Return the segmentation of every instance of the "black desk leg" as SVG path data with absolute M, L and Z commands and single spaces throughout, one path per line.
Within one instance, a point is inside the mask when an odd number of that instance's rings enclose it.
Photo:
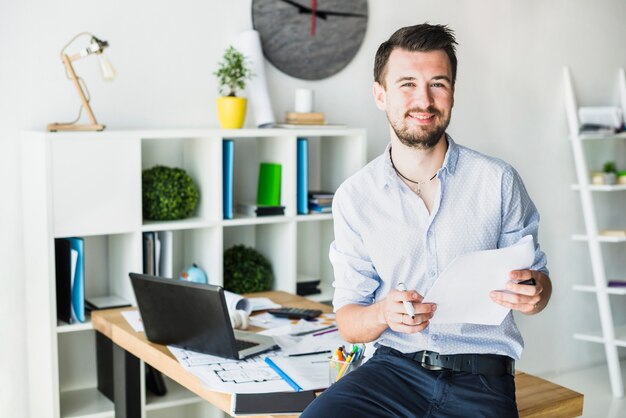
M 117 418 L 141 418 L 141 400 L 140 361 L 138 358 L 117 345 L 113 343 L 113 369 L 115 416 Z

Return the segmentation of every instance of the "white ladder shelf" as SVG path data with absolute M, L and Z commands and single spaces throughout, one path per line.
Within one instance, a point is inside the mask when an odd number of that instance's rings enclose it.
M 573 338 L 604 344 L 613 396 L 620 398 L 624 396 L 624 390 L 618 354 L 618 346 L 626 347 L 626 339 L 623 332 L 615 329 L 609 297 L 612 294 L 624 294 L 624 292 L 608 287 L 605 269 L 601 243 L 619 243 L 625 240 L 609 240 L 599 235 L 594 204 L 592 197 L 592 192 L 619 192 L 626 189 L 622 187 L 611 187 L 590 185 L 590 173 L 583 147 L 583 141 L 609 140 L 613 141 L 626 139 L 626 133 L 606 136 L 602 135 L 579 134 L 578 106 L 569 69 L 565 66 L 564 70 L 565 94 L 565 103 L 578 183 L 572 188 L 579 191 L 583 213 L 586 235 L 576 235 L 572 237 L 574 240 L 587 242 L 590 255 L 594 286 L 575 285 L 573 290 L 596 293 L 601 323 L 601 334 L 590 334 L 576 333 Z M 619 69 L 619 84 L 621 104 L 624 114 L 626 114 L 626 81 L 624 69 Z

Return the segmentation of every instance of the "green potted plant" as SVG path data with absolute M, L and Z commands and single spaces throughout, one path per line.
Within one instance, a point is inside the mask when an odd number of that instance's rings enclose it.
M 604 184 L 610 185 L 614 185 L 616 183 L 617 177 L 617 171 L 615 162 L 611 161 L 609 161 L 604 164 L 603 169 L 603 176 Z
M 192 214 L 198 205 L 200 194 L 198 189 L 189 175 L 182 168 L 172 168 L 158 165 L 142 172 L 142 200 L 143 218 L 147 220 L 175 220 L 187 218 Z
M 243 126 L 245 118 L 247 102 L 246 98 L 236 96 L 238 90 L 244 90 L 247 81 L 252 77 L 252 72 L 244 55 L 233 47 L 229 45 L 224 54 L 223 59 L 218 65 L 218 69 L 214 74 L 218 77 L 219 91 L 222 96 L 217 98 L 217 109 L 220 126 L 224 129 L 238 129 Z
M 223 274 L 224 282 L 224 288 L 229 291 L 239 294 L 266 291 L 271 290 L 274 277 L 270 262 L 260 253 L 255 249 L 241 245 L 237 245 L 230 248 L 224 252 L 224 270 Z

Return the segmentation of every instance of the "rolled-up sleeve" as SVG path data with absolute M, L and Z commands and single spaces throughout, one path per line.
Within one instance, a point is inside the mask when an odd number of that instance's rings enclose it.
M 546 266 L 547 262 L 545 253 L 541 249 L 538 240 L 538 231 L 540 216 L 525 187 L 521 178 L 515 169 L 511 167 L 503 173 L 502 186 L 502 227 L 498 247 L 501 248 L 511 246 L 520 240 L 524 235 L 532 235 L 534 240 L 535 250 L 535 257 L 531 269 L 541 271 L 547 275 L 550 274 Z
M 335 289 L 333 303 L 335 311 L 348 304 L 355 304 L 368 305 L 374 302 L 374 293 L 380 284 L 380 279 L 377 274 L 374 266 L 367 252 L 357 225 L 358 216 L 355 209 L 358 205 L 358 200 L 351 196 L 345 188 L 339 187 L 333 199 L 333 215 L 335 239 L 330 247 L 329 257 L 334 269 L 334 280 L 333 285 Z

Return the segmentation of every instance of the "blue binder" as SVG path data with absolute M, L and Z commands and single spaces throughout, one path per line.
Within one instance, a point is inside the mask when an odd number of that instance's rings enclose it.
M 223 219 L 233 219 L 233 194 L 234 160 L 234 140 L 224 140 L 223 143 Z
M 71 322 L 85 322 L 85 306 L 84 302 L 85 298 L 84 289 L 85 289 L 84 282 L 84 240 L 81 238 L 69 238 L 70 243 L 71 259 Z
M 298 138 L 297 143 L 297 210 L 298 214 L 308 214 L 308 142 L 307 138 Z

